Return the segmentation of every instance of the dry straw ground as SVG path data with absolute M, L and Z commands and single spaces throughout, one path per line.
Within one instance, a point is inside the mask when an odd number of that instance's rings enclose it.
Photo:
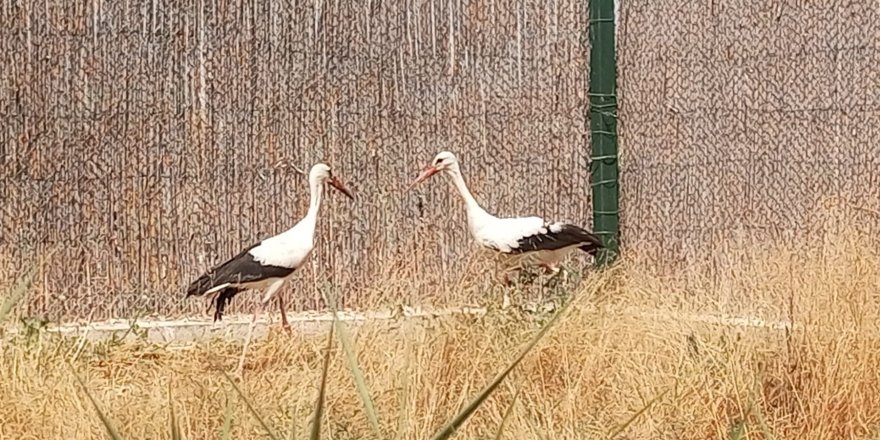
M 634 256 L 609 273 L 588 275 L 573 294 L 573 306 L 515 372 L 458 433 L 461 439 L 492 438 L 516 391 L 520 390 L 502 439 L 602 439 L 617 433 L 617 438 L 730 438 L 825 439 L 876 438 L 880 430 L 880 300 L 880 256 L 855 234 L 816 236 L 812 253 L 790 245 L 729 243 L 717 258 L 676 271 Z M 142 342 L 79 344 L 40 333 L 5 340 L 0 355 L 0 438 L 99 439 L 106 434 L 64 361 L 70 360 L 126 438 L 168 438 L 168 384 L 186 439 L 219 438 L 227 404 L 233 416 L 231 438 L 268 438 L 221 374 L 236 367 L 241 344 L 218 339 L 184 347 L 163 347 Z M 372 394 L 386 438 L 425 439 L 504 367 L 538 328 L 540 319 L 493 311 L 484 317 L 458 317 L 366 325 L 353 332 L 357 355 Z M 257 341 L 239 383 L 269 425 L 286 436 L 293 425 L 303 439 L 316 394 L 326 334 L 297 334 L 291 341 L 279 331 Z M 324 439 L 374 438 L 338 344 L 332 353 Z M 793 322 L 788 329 L 715 325 L 672 318 L 648 318 L 636 311 L 670 317 L 682 313 L 725 313 Z M 406 285 L 402 280 L 388 280 L 388 290 Z

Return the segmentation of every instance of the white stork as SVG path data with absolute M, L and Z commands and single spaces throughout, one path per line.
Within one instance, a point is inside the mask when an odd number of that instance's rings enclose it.
M 214 321 L 222 320 L 223 311 L 235 295 L 244 290 L 266 288 L 259 308 L 263 310 L 276 293 L 299 267 L 306 262 L 314 247 L 317 218 L 324 192 L 324 183 L 328 184 L 353 200 L 353 196 L 341 181 L 333 175 L 329 166 L 321 162 L 312 167 L 309 173 L 310 197 L 310 205 L 306 216 L 293 227 L 282 233 L 259 242 L 245 249 L 227 261 L 211 269 L 190 284 L 185 297 L 196 296 L 206 296 L 215 307 Z M 289 333 L 291 332 L 282 299 L 279 295 L 279 306 L 282 316 L 283 327 Z M 259 310 L 254 314 L 251 330 L 257 317 Z
M 546 272 L 555 274 L 559 271 L 558 262 L 575 249 L 581 249 L 595 257 L 599 249 L 604 247 L 600 239 L 595 235 L 578 226 L 560 222 L 549 222 L 539 217 L 498 218 L 490 214 L 479 205 L 467 187 L 461 173 L 458 161 L 453 153 L 445 151 L 439 153 L 410 186 L 408 191 L 440 171 L 449 175 L 465 203 L 469 230 L 476 242 L 482 246 L 498 253 L 502 256 L 502 280 L 505 285 L 510 285 L 510 280 L 508 274 L 511 270 L 529 265 L 538 265 L 544 268 Z

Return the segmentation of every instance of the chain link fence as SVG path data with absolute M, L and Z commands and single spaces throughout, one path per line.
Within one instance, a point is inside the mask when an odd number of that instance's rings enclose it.
M 347 305 L 358 306 L 359 294 L 396 261 L 416 260 L 425 293 L 457 271 L 473 248 L 465 228 L 463 206 L 445 182 L 434 181 L 407 195 L 403 189 L 435 153 L 445 148 L 457 152 L 472 190 L 489 209 L 500 215 L 531 213 L 586 223 L 590 217 L 587 116 L 587 4 L 580 0 L 350 2 L 162 1 L 48 1 L 3 2 L 0 14 L 0 270 L 7 281 L 34 264 L 41 270 L 38 291 L 29 301 L 27 313 L 54 319 L 124 317 L 145 313 L 168 315 L 200 312 L 202 303 L 182 301 L 184 288 L 195 276 L 255 241 L 291 227 L 305 213 L 308 203 L 307 179 L 295 171 L 326 160 L 359 196 L 356 203 L 330 195 L 321 213 L 316 263 L 286 288 L 294 309 L 320 306 L 317 284 L 330 280 L 343 292 Z
M 636 248 L 666 260 L 689 261 L 707 258 L 721 241 L 735 237 L 762 240 L 780 238 L 820 245 L 825 238 L 816 231 L 832 232 L 853 226 L 867 239 L 880 235 L 880 77 L 877 37 L 880 33 L 880 6 L 872 1 L 807 2 L 719 1 L 697 2 L 624 0 L 621 5 L 619 42 L 621 122 L 622 241 L 629 249 Z

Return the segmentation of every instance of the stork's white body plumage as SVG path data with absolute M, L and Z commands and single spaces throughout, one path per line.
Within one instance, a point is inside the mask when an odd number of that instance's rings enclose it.
M 558 272 L 557 264 L 573 250 L 579 248 L 593 255 L 603 246 L 598 237 L 577 226 L 560 222 L 549 222 L 537 216 L 505 218 L 500 218 L 490 214 L 480 206 L 469 190 L 462 175 L 456 158 L 451 152 L 441 152 L 414 182 L 411 188 L 431 176 L 439 172 L 444 172 L 449 175 L 454 185 L 464 201 L 467 213 L 468 228 L 475 241 L 482 246 L 497 252 L 501 257 L 503 279 L 507 284 L 509 271 L 529 265 L 540 265 L 550 272 Z
M 304 263 L 314 248 L 316 223 L 307 218 L 288 231 L 265 240 L 260 245 L 249 252 L 261 263 L 269 265 L 298 268 Z

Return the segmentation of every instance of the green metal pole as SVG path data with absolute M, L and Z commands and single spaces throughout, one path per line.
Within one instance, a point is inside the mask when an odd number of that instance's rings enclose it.
M 599 253 L 596 264 L 603 266 L 612 263 L 619 255 L 619 182 L 618 151 L 616 79 L 617 75 L 616 62 L 614 0 L 589 0 L 590 77 L 589 81 L 591 148 L 591 159 L 590 164 L 593 205 L 593 230 L 605 243 L 606 248 Z

